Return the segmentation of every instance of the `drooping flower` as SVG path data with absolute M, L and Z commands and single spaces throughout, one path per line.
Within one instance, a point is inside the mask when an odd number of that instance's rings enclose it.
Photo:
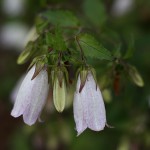
M 11 115 L 14 117 L 18 117 L 21 115 L 23 115 L 23 119 L 26 124 L 30 125 L 34 124 L 40 115 L 40 114 L 45 103 L 48 95 L 49 86 L 48 81 L 48 75 L 46 70 L 44 69 L 42 69 L 36 77 L 32 80 L 31 80 L 35 71 L 35 66 L 33 66 L 27 74 L 22 83 L 17 96 Z
M 73 109 L 74 111 L 74 117 L 76 125 L 76 129 L 79 136 L 86 128 L 90 128 L 91 130 L 98 131 L 103 130 L 106 124 L 106 117 L 105 108 L 103 100 L 100 89 L 99 88 L 96 84 L 92 74 L 91 71 L 88 71 L 84 87 L 83 87 L 82 91 L 79 91 L 79 90 L 81 86 L 81 82 L 82 82 L 80 74 L 78 77 L 77 85 L 76 90 L 74 97 Z

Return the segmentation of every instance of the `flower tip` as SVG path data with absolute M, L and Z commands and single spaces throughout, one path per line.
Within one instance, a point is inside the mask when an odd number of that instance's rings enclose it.
M 19 117 L 19 116 L 23 114 L 18 114 L 14 109 L 12 110 L 10 115 L 15 118 Z
M 35 124 L 36 120 L 37 122 L 38 117 L 33 116 L 35 117 L 32 116 L 32 117 L 28 115 L 24 114 L 23 115 L 23 119 L 24 123 L 30 126 L 33 126 L 31 125 Z
M 28 125 L 29 126 L 33 126 L 31 125 L 35 124 L 35 121 L 30 121 L 24 120 L 24 123 Z
M 98 132 L 104 130 L 105 126 L 97 129 L 92 130 Z
M 56 110 L 60 113 L 62 113 L 64 109 L 65 108 L 60 109 L 62 108 L 56 108 Z
M 25 123 L 29 126 L 31 126 L 35 123 Z
M 61 71 L 57 72 L 56 71 L 56 76 L 54 80 L 53 91 L 53 99 L 54 105 L 57 111 L 61 113 L 64 109 L 65 108 L 66 94 L 66 83 L 63 72 Z
M 83 132 L 78 132 L 77 135 L 78 138 L 82 133 Z
M 78 129 L 76 129 L 77 131 L 77 137 L 83 133 L 87 128 L 87 125 L 86 127 Z
M 96 125 L 96 124 L 92 126 L 88 126 L 88 128 L 90 128 L 92 130 L 97 132 L 100 131 L 104 130 L 105 126 L 107 126 L 107 123 L 105 122 L 102 123 L 100 125 L 100 123 Z M 102 122 L 102 120 L 100 121 Z

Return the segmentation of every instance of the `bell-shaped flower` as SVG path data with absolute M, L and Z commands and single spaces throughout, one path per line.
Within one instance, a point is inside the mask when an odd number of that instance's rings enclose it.
M 99 88 L 96 84 L 93 76 L 91 72 L 92 71 L 87 71 L 87 74 L 85 84 L 81 92 L 80 90 L 82 81 L 81 74 L 81 72 L 78 78 L 76 90 L 74 97 L 73 109 L 74 113 L 74 117 L 76 125 L 76 129 L 79 136 L 86 128 L 90 128 L 91 130 L 98 131 L 103 130 L 106 124 L 106 117 L 105 108 L 103 100 L 100 89 Z
M 22 83 L 18 92 L 16 100 L 12 111 L 11 114 L 14 117 L 18 117 L 21 115 L 23 115 L 23 119 L 26 124 L 30 125 L 34 124 L 40 115 L 46 101 L 48 94 L 49 87 L 48 80 L 48 75 L 46 70 L 44 69 L 42 69 L 36 77 L 32 80 L 33 75 L 35 71 L 35 66 L 33 66 L 29 71 L 25 77 Z

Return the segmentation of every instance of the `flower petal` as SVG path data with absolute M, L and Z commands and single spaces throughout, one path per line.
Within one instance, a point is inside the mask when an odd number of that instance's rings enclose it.
M 10 98 L 12 103 L 14 104 L 16 100 L 18 92 L 23 81 L 25 77 L 25 74 L 23 74 L 16 84 L 14 88 L 11 93 Z
M 48 75 L 46 70 L 41 70 L 39 74 L 33 79 L 35 80 L 31 80 L 32 85 L 31 90 L 32 91 L 29 96 L 30 102 L 27 106 L 23 114 L 23 118 L 25 123 L 29 125 L 30 125 L 34 124 L 40 115 L 40 114 L 45 103 L 48 95 L 49 86 L 48 83 Z
M 91 73 L 88 73 L 87 81 L 86 82 L 85 86 L 87 93 L 86 98 L 87 96 L 87 102 L 85 103 L 88 103 L 88 115 L 86 119 L 87 119 L 88 128 L 93 129 L 91 130 L 98 131 L 103 130 L 104 126 L 105 128 L 106 120 L 106 115 L 105 108 L 103 100 L 99 87 L 98 86 L 96 90 L 96 84 L 94 79 Z
M 79 136 L 87 127 L 86 118 L 86 112 L 87 114 L 86 108 L 87 104 L 86 106 L 86 90 L 85 92 L 84 87 L 82 90 L 80 94 L 79 91 L 81 82 L 80 77 L 80 75 L 78 78 L 76 90 L 74 97 L 73 108 L 74 113 L 74 117 L 76 125 L 76 129 L 78 133 Z

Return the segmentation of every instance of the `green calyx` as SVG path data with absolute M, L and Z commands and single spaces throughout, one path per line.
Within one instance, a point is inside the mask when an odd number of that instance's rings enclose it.
M 81 82 L 79 90 L 79 94 L 81 92 L 85 84 L 87 78 L 88 72 L 88 70 L 82 69 L 84 70 L 80 71 L 80 78 Z
M 91 72 L 96 83 L 96 90 L 97 88 L 97 84 L 96 73 L 95 69 L 89 66 L 83 67 L 83 66 L 79 68 L 77 72 L 77 78 L 80 74 L 81 85 L 80 83 L 79 93 L 81 93 L 85 85 L 87 78 L 89 72 Z
M 44 56 L 41 56 L 34 58 L 30 65 L 28 69 L 30 69 L 34 64 L 35 66 L 35 71 L 33 75 L 31 80 L 33 80 L 40 72 L 45 66 L 46 68 L 47 61 L 48 63 L 46 55 L 42 55 Z

